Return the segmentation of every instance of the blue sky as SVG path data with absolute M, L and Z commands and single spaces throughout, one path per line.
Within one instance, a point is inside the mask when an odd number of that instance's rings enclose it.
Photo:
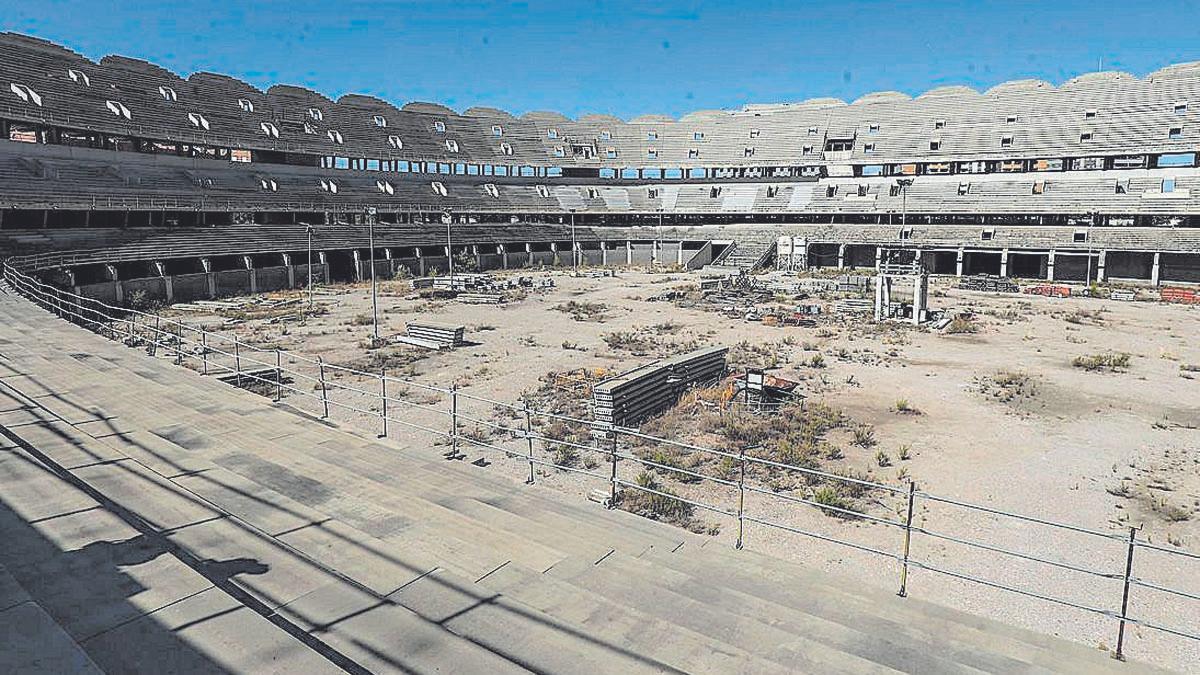
M 370 93 L 400 104 L 414 100 L 440 102 L 459 111 L 478 104 L 512 111 L 553 110 L 574 116 L 594 111 L 628 118 L 649 112 L 677 116 L 695 110 L 831 96 L 851 100 L 867 92 L 893 89 L 913 94 L 948 83 L 985 88 L 1013 78 L 1038 77 L 1056 83 L 1100 66 L 1143 74 L 1170 63 L 1200 59 L 1200 2 L 1161 1 L 947 2 L 688 2 L 490 2 L 256 0 L 249 2 L 81 2 L 70 0 L 12 0 L 0 17 L 0 28 L 52 39 L 96 60 L 109 52 L 144 58 L 184 74 L 202 69 L 234 75 L 261 87 L 276 83 L 300 84 L 334 97 L 347 93 Z

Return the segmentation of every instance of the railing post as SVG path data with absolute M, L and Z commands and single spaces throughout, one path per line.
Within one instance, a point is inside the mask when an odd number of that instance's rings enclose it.
M 451 394 L 451 410 L 450 408 L 452 428 L 451 430 L 452 450 L 453 456 L 457 458 L 459 454 L 458 429 L 458 397 L 457 392 L 458 386 L 456 383 L 451 385 L 450 396 Z
M 740 451 L 740 461 L 741 459 L 738 487 L 739 492 L 737 517 L 738 529 L 736 544 L 736 549 L 741 550 L 744 545 L 744 511 L 745 481 L 747 465 L 746 450 L 743 446 Z
M 183 342 L 184 326 L 182 322 L 176 322 L 177 331 L 176 338 L 176 355 L 175 364 L 178 366 L 183 364 Z
M 276 346 L 276 384 L 277 382 L 275 401 L 278 402 L 282 400 L 282 391 L 283 385 L 282 380 L 283 376 L 282 363 L 282 350 Z
M 610 427 L 612 432 L 612 440 L 610 454 L 611 475 L 610 480 L 611 484 L 610 489 L 609 509 L 615 508 L 617 500 L 618 483 L 617 470 L 619 436 L 618 427 L 614 424 Z
M 534 444 L 532 430 L 531 414 L 528 405 L 524 404 L 525 436 L 527 443 L 527 454 L 529 470 L 529 476 L 526 483 L 532 485 L 535 481 Z
M 207 331 L 200 329 L 201 335 L 200 345 L 202 361 L 202 375 L 207 376 L 208 374 L 208 362 L 207 335 Z
M 329 414 L 329 408 L 327 390 L 325 375 L 325 365 L 322 357 L 318 356 L 319 374 L 319 381 L 321 389 L 321 395 L 323 410 L 322 419 L 328 418 Z
M 161 336 L 160 327 L 161 321 L 161 317 L 156 314 L 153 329 L 153 336 L 150 343 L 149 350 L 149 356 L 156 356 L 159 344 L 159 340 Z
M 381 390 L 381 420 L 382 430 L 379 438 L 387 438 L 388 434 L 388 400 L 387 383 L 386 368 L 381 368 L 380 374 Z
M 910 551 L 912 527 L 912 523 L 914 511 L 915 491 L 915 482 L 910 481 L 909 486 L 907 502 L 907 514 L 905 519 L 901 575 L 900 588 L 898 592 L 898 596 L 903 597 L 907 597 L 907 581 Z
M 240 388 L 242 385 L 240 359 L 240 342 L 235 336 L 234 341 L 236 386 Z
M 1136 544 L 1136 534 L 1137 528 L 1130 527 L 1125 572 L 1123 578 L 1123 589 L 1119 623 L 1118 639 L 1113 657 L 1118 660 L 1124 660 L 1123 647 L 1127 617 L 1127 613 L 1131 583 L 1133 561 Z

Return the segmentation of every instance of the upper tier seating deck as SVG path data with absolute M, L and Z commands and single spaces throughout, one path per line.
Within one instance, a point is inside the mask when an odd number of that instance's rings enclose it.
M 233 78 L 197 73 L 185 79 L 145 62 L 110 56 L 97 63 L 51 43 L 13 33 L 0 33 L 0 114 L 19 119 L 44 120 L 70 127 L 157 139 L 193 139 L 226 146 L 355 157 L 413 159 L 537 166 L 683 167 L 831 165 L 1133 155 L 1194 152 L 1200 137 L 1200 65 L 1179 63 L 1141 78 L 1124 73 L 1090 73 L 1056 86 L 1036 81 L 1008 82 L 981 93 L 962 87 L 942 87 L 913 98 L 892 92 L 867 95 L 849 105 L 829 98 L 775 106 L 748 106 L 742 111 L 693 113 L 678 120 L 649 115 L 626 122 L 608 116 L 585 116 L 573 121 L 551 113 L 530 113 L 518 118 L 498 110 L 474 108 L 461 114 L 433 104 L 409 104 L 401 108 L 364 96 L 348 95 L 335 102 L 295 87 L 273 87 L 265 93 Z M 7 90 L 12 83 L 27 86 L 39 94 L 40 105 Z M 845 141 L 850 150 L 825 153 L 828 141 Z M 320 108 L 322 120 L 308 117 L 309 107 Z M 329 130 L 341 132 L 342 143 L 328 139 Z M 403 149 L 389 143 L 389 136 L 399 136 Z M 317 134 L 306 131 L 303 121 L 311 121 Z M 207 129 L 188 115 L 204 117 Z

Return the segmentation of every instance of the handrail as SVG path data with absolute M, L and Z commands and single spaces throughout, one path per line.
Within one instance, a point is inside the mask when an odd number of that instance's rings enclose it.
M 145 344 L 150 355 L 174 355 L 177 364 L 187 359 L 202 359 L 205 374 L 210 367 L 239 384 L 243 379 L 274 390 L 277 401 L 286 391 L 320 403 L 327 418 L 331 408 L 381 420 L 386 437 L 388 423 L 396 423 L 450 440 L 456 453 L 459 442 L 503 453 L 508 458 L 530 464 L 529 482 L 534 482 L 536 466 L 586 475 L 610 484 L 610 507 L 617 506 L 620 489 L 639 491 L 737 520 L 738 548 L 742 547 L 746 522 L 820 540 L 897 561 L 902 567 L 901 595 L 905 595 L 905 580 L 909 567 L 1115 619 L 1121 624 L 1116 653 L 1122 656 L 1124 625 L 1133 624 L 1185 639 L 1200 640 L 1199 634 L 1132 615 L 1128 609 L 1129 590 L 1138 588 L 1200 602 L 1200 594 L 1160 585 L 1133 574 L 1134 552 L 1140 548 L 1188 561 L 1200 560 L 1200 554 L 1138 540 L 1135 530 L 1124 536 L 941 496 L 909 486 L 901 487 L 778 462 L 746 453 L 704 447 L 656 436 L 632 429 L 530 408 L 523 403 L 504 402 L 459 390 L 352 368 L 294 352 L 256 347 L 233 336 L 188 325 L 181 320 L 121 307 L 59 289 L 30 276 L 29 272 L 63 259 L 63 255 L 14 258 L 3 262 L 3 278 L 18 294 L 66 320 L 86 326 L 98 334 L 134 346 Z M 1123 572 L 1109 572 L 944 533 L 913 522 L 914 502 L 919 499 L 953 509 L 985 514 L 998 519 L 1064 530 L 1098 540 L 1125 543 L 1127 556 Z M 1079 575 L 1120 582 L 1124 592 L 1120 610 L 1111 610 L 955 570 L 910 555 L 910 541 L 914 534 Z M 747 483 L 746 469 L 752 465 L 797 472 L 826 481 L 839 482 L 908 499 L 907 518 L 900 521 Z M 903 554 L 842 539 L 748 512 L 744 501 L 748 493 L 904 531 Z M 678 474 L 738 491 L 737 510 L 625 479 L 617 471 L 622 461 L 653 468 L 664 475 Z M 664 444 L 732 462 L 741 471 L 738 479 L 723 478 L 641 457 L 620 447 L 621 438 Z M 534 441 L 545 443 L 544 451 L 560 446 L 590 452 L 609 460 L 609 475 L 536 456 Z M 535 433 L 531 422 L 534 416 L 569 422 L 602 434 L 593 446 Z M 387 394 L 387 383 L 411 386 L 449 398 L 450 408 L 420 404 Z M 450 431 L 389 414 L 389 402 L 451 418 Z M 527 445 L 525 453 L 490 442 L 459 429 L 462 420 L 490 428 Z M 459 401 L 471 401 L 509 412 L 514 420 L 524 419 L 524 428 L 484 419 L 459 409 Z M 330 389 L 349 392 L 382 404 L 380 411 L 330 397 Z M 285 376 L 316 383 L 319 388 L 306 390 L 285 382 Z M 344 377 L 380 382 L 375 392 Z M 317 370 L 318 376 L 297 369 L 297 363 Z M 232 365 L 209 355 L 233 359 Z M 339 373 L 339 379 L 330 379 L 328 371 Z

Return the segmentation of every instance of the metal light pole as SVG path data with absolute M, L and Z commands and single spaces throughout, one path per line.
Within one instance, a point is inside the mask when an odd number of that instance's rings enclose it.
M 571 226 L 570 230 L 571 236 L 572 260 L 572 277 L 578 277 L 578 250 L 576 238 L 575 219 L 575 214 L 574 209 L 570 209 L 570 222 Z
M 914 181 L 910 178 L 897 179 L 896 184 L 900 187 L 902 194 L 902 228 L 906 227 L 906 211 L 907 191 L 908 187 L 912 185 Z
M 454 291 L 454 266 L 452 246 L 452 237 L 451 233 L 452 213 L 448 210 L 443 212 L 442 218 L 446 225 L 447 245 L 448 270 L 450 279 L 450 290 Z
M 307 254 L 308 258 L 307 267 L 307 274 L 308 310 L 311 315 L 313 309 L 313 280 L 312 249 L 313 227 L 310 223 L 306 225 L 307 239 Z
M 658 208 L 657 244 L 657 250 L 656 259 L 660 266 L 663 264 L 662 257 L 662 253 L 663 239 L 662 235 L 663 215 L 663 211 L 662 206 Z
M 367 212 L 367 216 L 369 247 L 369 255 L 371 290 L 372 306 L 373 338 L 373 344 L 378 343 L 380 338 L 379 333 L 377 290 L 375 265 L 373 229 L 375 217 L 375 208 L 368 208 Z

